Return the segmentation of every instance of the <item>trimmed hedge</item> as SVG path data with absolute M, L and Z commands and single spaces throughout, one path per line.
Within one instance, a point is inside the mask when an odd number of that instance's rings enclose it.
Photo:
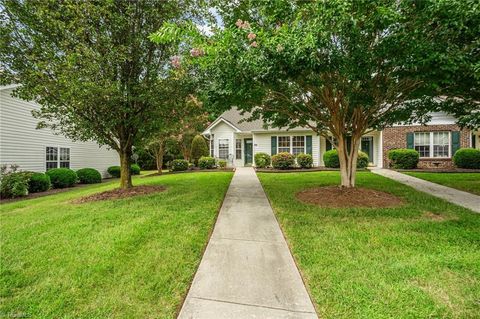
M 338 151 L 334 149 L 324 153 L 323 158 L 325 166 L 325 167 L 332 168 L 339 168 L 340 166 Z M 369 158 L 367 154 L 363 152 L 359 151 L 357 159 L 357 168 L 364 168 L 368 167 L 369 162 Z
M 454 153 L 453 160 L 455 165 L 460 168 L 475 169 L 480 169 L 480 150 L 471 148 L 461 148 Z
M 140 173 L 141 169 L 139 165 L 135 164 L 131 164 L 130 171 L 132 175 L 140 175 Z
M 265 168 L 271 165 L 271 158 L 269 154 L 261 152 L 258 153 L 256 153 L 254 157 L 255 166 L 259 168 Z
M 360 151 L 358 154 L 357 163 L 357 168 L 367 168 L 369 163 L 369 158 L 368 154 L 365 153 Z
M 325 167 L 332 168 L 339 168 L 340 166 L 340 164 L 337 150 L 335 148 L 324 153 L 323 158 L 324 163 Z
M 73 186 L 76 182 L 77 182 L 78 178 L 76 174 L 73 170 L 66 168 L 54 168 L 56 169 L 51 169 L 46 172 L 46 173 L 50 178 L 53 187 L 56 188 L 64 188 Z
M 121 170 L 120 166 L 110 166 L 112 167 L 108 167 L 107 171 L 111 176 L 115 178 L 119 178 L 121 174 Z
M 416 150 L 410 149 L 395 149 L 388 152 L 388 157 L 391 162 L 391 167 L 398 169 L 413 169 L 417 167 L 419 160 L 419 154 Z
M 90 168 L 84 168 L 82 169 L 81 169 L 76 172 L 80 183 L 83 184 L 89 184 L 100 183 L 102 179 L 101 175 L 96 169 Z
M 218 160 L 218 166 L 221 168 L 226 168 L 227 166 L 227 161 L 225 160 Z
M 176 159 L 172 161 L 171 166 L 172 171 L 186 171 L 189 167 L 189 163 L 187 160 L 181 159 Z
M 198 159 L 198 167 L 201 169 L 211 169 L 215 168 L 215 158 L 208 156 L 203 156 Z
M 312 155 L 309 154 L 299 153 L 296 158 L 297 160 L 297 164 L 302 168 L 311 168 L 313 165 L 313 159 Z
M 291 154 L 286 152 L 282 152 L 272 156 L 272 164 L 273 168 L 278 169 L 286 169 L 293 168 L 295 163 L 295 159 L 294 155 Z
M 12 172 L 7 174 L 6 174 L 1 177 L 0 190 L 0 194 L 1 198 L 11 198 L 20 197 L 28 195 L 28 186 L 29 174 L 25 174 L 25 172 Z
M 50 177 L 46 174 L 33 172 L 30 176 L 28 182 L 28 191 L 31 193 L 41 192 L 46 191 L 50 189 L 51 185 Z

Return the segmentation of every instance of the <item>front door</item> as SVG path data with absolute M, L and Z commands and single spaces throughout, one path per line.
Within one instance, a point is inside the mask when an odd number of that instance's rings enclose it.
M 361 144 L 361 148 L 362 152 L 366 153 L 369 157 L 369 161 L 372 162 L 373 162 L 373 137 L 369 136 L 371 137 L 362 137 Z
M 244 139 L 244 152 L 245 166 L 247 166 L 252 165 L 253 153 L 253 141 L 250 137 L 249 139 Z

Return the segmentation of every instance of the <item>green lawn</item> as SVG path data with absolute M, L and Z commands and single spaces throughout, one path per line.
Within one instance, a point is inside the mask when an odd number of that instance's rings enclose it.
M 402 173 L 433 182 L 439 184 L 475 194 L 480 195 L 480 173 L 446 173 L 414 172 L 402 172 Z
M 185 295 L 198 265 L 221 203 L 233 173 L 220 172 L 214 173 L 168 175 L 149 178 L 135 178 L 134 184 L 158 184 L 167 186 L 166 192 L 119 200 L 72 205 L 71 200 L 89 194 L 114 188 L 118 185 L 118 180 L 99 185 L 94 185 L 51 196 L 6 204 L 1 206 L 1 257 L 0 288 L 1 294 L 0 317 L 9 317 L 23 315 L 34 318 L 173 318 Z
M 369 172 L 358 172 L 358 185 L 390 192 L 404 199 L 407 203 L 402 207 L 383 209 L 329 209 L 301 203 L 295 199 L 295 193 L 306 188 L 340 183 L 338 172 L 313 172 L 308 173 L 273 174 L 269 173 L 258 174 L 276 213 L 321 318 L 479 318 L 480 310 L 480 215 L 433 197 Z

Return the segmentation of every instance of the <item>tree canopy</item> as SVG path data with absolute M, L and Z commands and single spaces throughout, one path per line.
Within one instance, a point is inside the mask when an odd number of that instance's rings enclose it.
M 354 186 L 357 155 L 361 136 L 371 130 L 380 129 L 398 122 L 426 121 L 428 111 L 447 105 L 467 105 L 471 109 L 477 108 L 478 72 L 478 24 L 474 24 L 479 15 L 478 5 L 473 1 L 448 0 L 436 1 L 361 1 L 334 0 L 330 1 L 243 1 L 237 6 L 231 3 L 219 6 L 218 11 L 223 16 L 224 28 L 215 29 L 212 35 L 201 35 L 192 24 L 166 24 L 150 38 L 159 43 L 177 43 L 183 65 L 195 64 L 199 69 L 199 73 L 208 80 L 204 88 L 203 98 L 216 108 L 224 109 L 236 106 L 278 127 L 305 126 L 327 138 L 336 137 L 332 140 L 339 153 L 342 175 L 342 185 L 348 187 Z M 448 16 L 451 8 L 455 7 L 454 16 Z M 445 94 L 447 99 L 436 99 Z
M 3 83 L 21 83 L 21 87 L 16 90 L 16 94 L 23 98 L 37 101 L 42 107 L 36 115 L 46 125 L 74 140 L 94 140 L 103 145 L 107 145 L 119 153 L 122 169 L 121 187 L 131 187 L 129 164 L 133 146 L 138 144 L 161 126 L 166 126 L 184 113 L 180 108 L 189 106 L 185 102 L 193 92 L 185 79 L 191 82 L 195 78 L 179 76 L 171 59 L 176 53 L 176 47 L 168 44 L 158 45 L 151 42 L 147 37 L 167 21 L 178 21 L 195 19 L 201 9 L 194 0 L 157 1 L 149 0 L 127 1 L 33 1 L 6 0 L 3 4 L 0 55 Z

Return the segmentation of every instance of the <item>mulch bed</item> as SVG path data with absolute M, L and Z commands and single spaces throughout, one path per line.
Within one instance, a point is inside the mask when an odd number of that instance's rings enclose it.
M 297 199 L 303 202 L 317 205 L 321 207 L 344 208 L 356 208 L 360 207 L 365 208 L 381 208 L 402 206 L 403 202 L 401 199 L 389 193 L 366 188 L 343 188 L 336 186 L 327 186 L 307 189 L 296 194 Z
M 426 169 L 428 168 L 422 169 L 419 168 L 415 169 L 392 169 L 399 172 L 418 172 L 439 173 L 480 173 L 480 169 L 472 169 L 452 168 L 436 168 Z
M 161 174 L 157 172 L 142 176 L 141 178 L 145 178 L 152 177 L 167 175 L 174 174 L 188 173 L 199 172 L 197 173 L 204 172 L 231 172 L 235 171 L 235 168 L 225 168 L 209 169 L 205 169 L 193 168 L 185 171 L 170 171 L 161 173 Z
M 281 169 L 267 168 L 255 168 L 256 172 L 269 173 L 287 173 L 308 172 L 329 171 L 338 171 L 341 169 L 337 168 L 318 167 L 315 167 L 311 168 L 306 168 L 308 169 L 300 168 L 294 168 L 282 170 Z M 366 169 L 362 168 L 357 168 L 357 171 L 366 171 Z
M 140 185 L 142 186 L 137 186 L 127 189 L 115 189 L 94 194 L 77 199 L 72 203 L 82 203 L 98 201 L 106 200 L 119 199 L 137 196 L 141 195 L 145 195 L 153 193 L 162 192 L 166 190 L 165 186 L 151 185 Z

